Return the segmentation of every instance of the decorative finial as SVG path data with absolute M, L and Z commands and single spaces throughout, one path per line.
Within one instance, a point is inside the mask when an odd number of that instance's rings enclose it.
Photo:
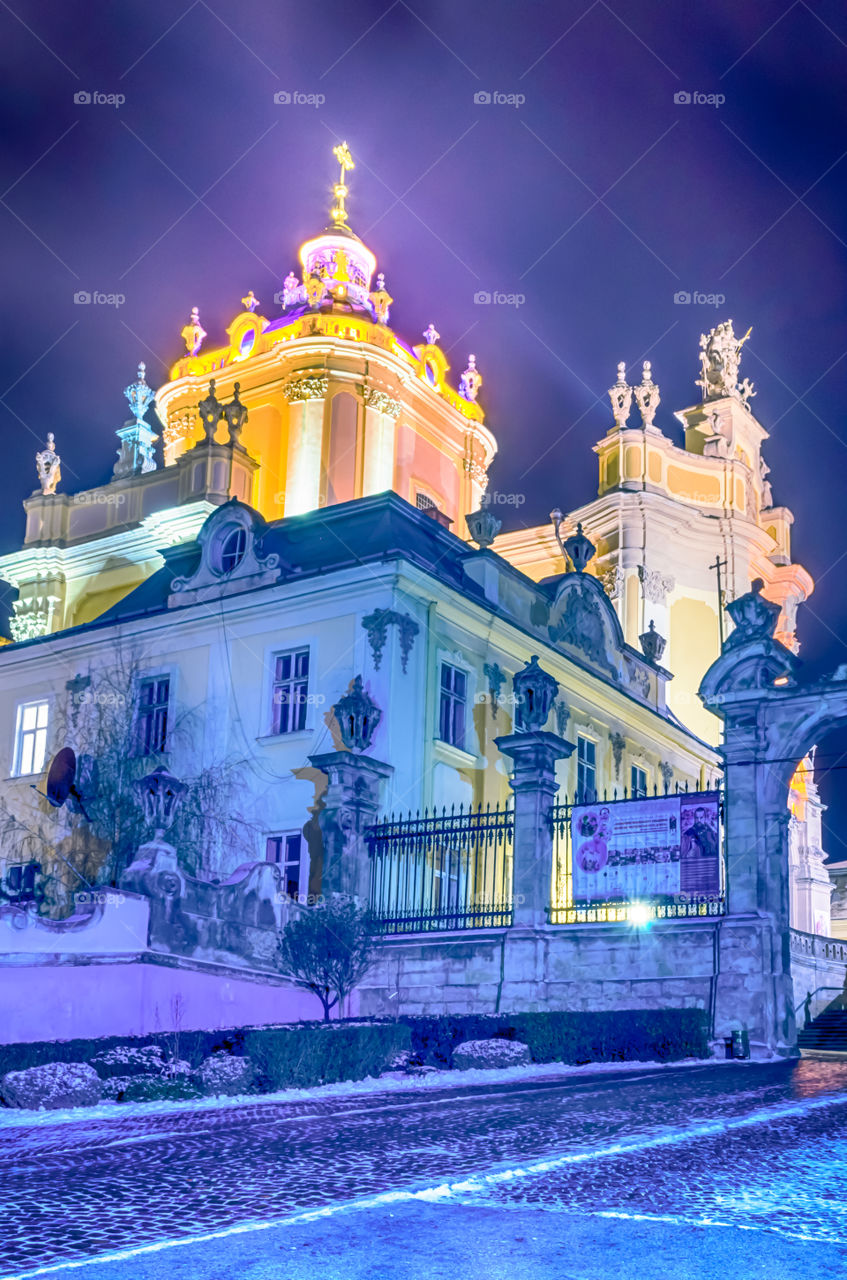
M 386 290 L 384 273 L 377 274 L 377 289 L 368 296 L 371 303 L 376 321 L 380 324 L 387 324 L 389 317 L 389 309 L 394 300 Z
M 645 656 L 651 663 L 656 664 L 660 662 L 666 646 L 666 640 L 655 629 L 655 622 L 651 620 L 647 631 L 638 637 Z
M 299 283 L 298 278 L 293 272 L 289 272 L 283 283 L 282 300 L 283 309 L 287 309 L 295 303 L 301 300 Z
M 200 324 L 198 307 L 193 307 L 191 313 L 190 322 L 181 330 L 181 335 L 186 345 L 187 354 L 194 355 L 198 354 L 203 341 L 207 335 Z
M 556 538 L 564 557 L 572 562 L 574 569 L 577 573 L 582 573 L 595 553 L 596 549 L 593 543 L 583 534 L 582 522 L 578 522 L 576 533 L 565 540 L 561 535 L 561 526 L 564 521 L 564 517 L 561 509 L 554 509 L 550 514 Z
M 155 392 L 148 385 L 146 381 L 146 366 L 144 362 L 140 362 L 137 371 L 137 381 L 126 388 L 124 394 L 128 401 L 136 422 L 144 424 L 144 417 L 149 404 L 154 398 Z
M 233 400 L 221 409 L 220 416 L 226 421 L 228 430 L 228 444 L 235 446 L 239 446 L 240 435 L 248 419 L 248 410 L 239 400 L 240 382 L 235 382 Z
M 642 423 L 645 430 L 653 428 L 654 418 L 660 402 L 659 388 L 652 380 L 651 361 L 643 361 L 643 375 L 641 384 L 633 388 L 634 395 L 642 418 Z
M 626 382 L 626 362 L 620 361 L 617 367 L 617 381 L 608 391 L 612 406 L 615 424 L 618 429 L 625 428 L 631 408 L 633 389 Z
M 156 393 L 146 382 L 146 366 L 144 362 L 139 362 L 136 382 L 125 388 L 124 394 L 129 403 L 133 417 L 116 431 L 121 444 L 113 471 L 114 478 L 119 479 L 132 475 L 146 474 L 156 469 L 153 446 L 158 437 L 145 420 L 146 412 Z
M 354 163 L 346 141 L 333 148 L 333 153 L 340 165 L 340 172 L 339 181 L 333 186 L 333 193 L 335 202 L 331 210 L 332 221 L 340 228 L 347 226 L 347 213 L 345 204 L 346 198 L 349 193 L 345 180 L 345 173 L 355 168 Z
M 38 480 L 41 486 L 42 495 L 55 495 L 57 485 L 61 479 L 60 458 L 55 449 L 55 440 L 53 432 L 47 434 L 46 446 L 44 450 L 37 452 L 35 456 Z
M 502 521 L 495 516 L 483 494 L 480 509 L 466 516 L 466 523 L 472 540 L 482 550 L 488 549 L 492 544 L 502 526 Z
M 422 335 L 426 344 L 429 346 L 435 345 L 439 340 L 441 335 L 437 331 L 432 323 L 430 323 L 426 330 L 424 330 Z
M 215 395 L 215 380 L 211 379 L 209 385 L 209 392 L 207 397 L 198 403 L 198 410 L 204 430 L 205 438 L 204 443 L 209 444 L 214 442 L 215 432 L 222 413 L 222 407 Z
M 479 389 L 483 381 L 482 377 L 476 368 L 475 355 L 470 354 L 468 358 L 468 365 L 461 377 L 459 387 L 459 394 L 467 400 L 472 402 L 476 401 Z
M 246 311 L 254 312 L 261 303 L 252 290 L 249 290 L 246 296 L 241 299 L 242 304 Z

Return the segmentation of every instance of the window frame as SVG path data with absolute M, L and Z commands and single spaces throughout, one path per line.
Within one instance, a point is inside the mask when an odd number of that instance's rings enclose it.
M 467 754 L 473 754 L 467 746 L 469 729 L 469 710 L 472 706 L 471 697 L 472 673 L 467 667 L 457 662 L 455 658 L 439 655 L 437 666 L 437 711 L 436 740 L 444 745 Z M 451 731 L 455 733 L 455 709 L 459 704 L 462 708 L 462 724 L 460 741 L 452 736 L 444 736 L 444 707 L 445 693 L 452 707 L 451 720 Z M 449 669 L 454 675 L 460 675 L 464 681 L 464 693 L 460 699 L 456 694 L 454 688 L 446 688 L 443 682 L 445 669 Z
M 133 691 L 132 758 L 141 759 L 166 755 L 170 751 L 173 727 L 174 685 L 174 675 L 171 670 L 145 672 L 138 675 Z M 142 750 L 140 738 L 140 723 L 148 711 L 154 711 L 154 721 L 156 709 L 164 710 L 164 729 L 161 746 Z M 164 704 L 156 700 L 146 707 L 142 706 L 141 697 L 144 687 L 167 682 L 167 698 Z
M 649 777 L 646 768 L 639 764 L 631 762 L 630 767 L 630 799 L 639 799 L 648 798 L 649 794 Z M 636 786 L 635 774 L 639 774 L 643 780 L 643 789 Z
M 270 712 L 268 734 L 272 738 L 289 738 L 295 734 L 309 731 L 310 690 L 312 685 L 314 644 L 307 642 L 302 644 L 288 646 L 282 649 L 273 649 L 270 653 L 270 691 L 268 702 Z M 283 704 L 277 698 L 277 690 L 285 685 L 292 686 L 302 685 L 306 690 L 302 695 L 302 713 L 297 723 L 290 723 L 288 728 L 283 728 L 278 724 L 277 707 Z M 288 656 L 292 659 L 292 673 L 296 668 L 296 659 L 305 654 L 307 666 L 305 678 L 293 674 L 286 679 L 277 676 L 277 663 Z
M 301 830 L 290 829 L 268 833 L 264 837 L 265 861 L 280 868 L 284 884 L 284 892 L 295 901 L 299 901 L 308 896 L 309 872 L 308 844 Z M 270 847 L 273 842 L 281 842 L 286 856 L 282 859 L 270 856 Z M 289 893 L 289 887 L 292 881 L 287 872 L 287 868 L 297 866 L 297 889 L 295 894 Z M 288 859 L 289 842 L 296 839 L 299 843 L 297 858 Z
M 16 709 L 15 732 L 14 736 L 11 777 L 28 777 L 41 775 L 46 764 L 52 718 L 52 699 L 47 697 L 29 699 L 18 703 Z M 46 719 L 43 725 L 38 724 L 38 710 L 36 710 L 36 724 L 30 729 L 24 729 L 23 723 L 24 715 L 28 708 L 46 708 Z M 24 755 L 23 750 L 25 737 L 34 737 L 34 741 L 31 762 L 33 767 L 23 770 Z M 43 748 L 40 760 L 36 768 L 38 734 L 43 734 Z
M 576 784 L 575 803 L 580 804 L 596 803 L 598 797 L 597 780 L 597 740 L 586 733 L 577 733 L 577 739 L 575 756 L 576 762 Z M 593 784 L 589 795 L 581 782 L 582 774 L 587 769 L 591 770 Z M 591 759 L 590 763 L 582 758 L 581 747 L 582 742 L 591 749 Z

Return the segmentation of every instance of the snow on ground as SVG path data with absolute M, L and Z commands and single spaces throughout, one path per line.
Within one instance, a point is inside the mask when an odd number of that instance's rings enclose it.
M 191 1111 L 291 1102 L 319 1101 L 373 1094 L 405 1094 L 449 1088 L 575 1078 L 597 1074 L 658 1071 L 683 1067 L 744 1065 L 730 1060 L 685 1059 L 679 1062 L 632 1061 L 582 1064 L 578 1066 L 556 1063 L 492 1069 L 440 1070 L 420 1076 L 409 1076 L 401 1072 L 387 1073 L 377 1078 L 370 1077 L 357 1081 L 347 1081 L 306 1088 L 292 1088 L 259 1095 L 246 1095 L 173 1101 L 122 1103 L 110 1101 L 87 1107 L 38 1111 L 0 1108 L 0 1129 L 57 1125 L 74 1122 L 125 1117 L 140 1117 Z

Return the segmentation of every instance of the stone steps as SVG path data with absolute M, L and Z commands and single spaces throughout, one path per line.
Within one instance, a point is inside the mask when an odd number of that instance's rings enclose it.
M 840 1008 L 826 1010 L 817 1016 L 811 1023 L 798 1033 L 798 1044 L 802 1054 L 808 1056 L 823 1054 L 829 1056 L 834 1054 L 847 1056 L 847 1010 Z

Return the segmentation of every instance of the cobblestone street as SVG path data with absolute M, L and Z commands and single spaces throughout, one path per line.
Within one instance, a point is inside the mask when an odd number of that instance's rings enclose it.
M 576 1211 L 603 1235 L 614 1218 L 647 1218 L 676 1224 L 751 1227 L 792 1240 L 827 1242 L 840 1253 L 847 1240 L 847 1065 L 803 1061 L 765 1065 L 739 1064 L 436 1091 L 423 1097 L 374 1095 L 319 1102 L 263 1104 L 144 1117 L 115 1115 L 114 1119 L 4 1130 L 0 1168 L 3 1192 L 2 1277 L 32 1274 L 40 1268 L 159 1246 L 160 1251 L 132 1256 L 120 1275 L 155 1275 L 166 1260 L 170 1275 L 230 1275 L 216 1260 L 238 1240 L 253 1239 L 254 1249 L 287 1250 L 289 1237 L 310 1240 L 354 1222 L 345 1206 L 383 1214 L 388 1206 L 406 1221 L 422 1203 L 402 1193 L 425 1193 L 427 1222 L 483 1211 L 489 1233 L 499 1220 L 507 1234 L 522 1212 L 538 1211 L 555 1235 Z M 221 1232 L 217 1244 L 161 1247 Z M 211 1269 L 185 1270 L 197 1250 L 210 1258 Z M 349 1275 L 406 1275 L 406 1270 L 376 1269 Z M 321 1209 L 321 1222 L 291 1221 Z M 592 1274 L 571 1268 L 560 1275 Z

